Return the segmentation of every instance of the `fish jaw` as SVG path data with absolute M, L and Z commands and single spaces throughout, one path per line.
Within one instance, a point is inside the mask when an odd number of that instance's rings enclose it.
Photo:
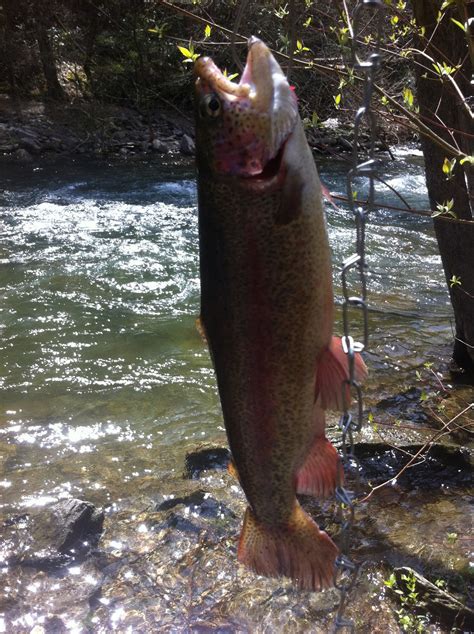
M 236 177 L 240 179 L 265 178 L 265 171 L 269 163 L 280 155 L 285 142 L 299 118 L 296 98 L 283 73 L 268 47 L 256 37 L 249 39 L 249 48 L 246 65 L 239 83 L 231 82 L 208 57 L 199 58 L 195 63 L 196 87 L 196 128 L 198 169 L 210 172 L 215 176 Z M 278 165 L 269 170 L 272 176 L 277 171 Z

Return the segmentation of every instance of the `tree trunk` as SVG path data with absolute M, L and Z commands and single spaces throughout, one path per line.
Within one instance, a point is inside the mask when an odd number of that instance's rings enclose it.
M 434 220 L 434 226 L 455 317 L 455 340 L 453 352 L 453 367 L 474 375 L 474 230 L 472 189 L 473 173 L 467 163 L 463 166 L 457 161 L 452 178 L 448 180 L 442 170 L 445 158 L 452 158 L 428 137 L 422 136 L 421 140 L 425 161 L 426 180 L 431 208 L 436 211 L 437 205 L 453 200 L 453 209 L 459 221 L 439 217 Z M 450 143 L 455 142 L 461 150 L 468 155 L 472 154 L 472 121 L 460 96 L 447 78 L 434 76 L 430 62 L 420 55 L 417 59 L 427 70 L 416 64 L 416 76 L 417 94 L 421 120 Z M 471 73 L 471 67 L 467 43 L 460 28 L 453 23 L 447 14 L 438 24 L 437 17 L 442 4 L 441 0 L 414 0 L 413 5 L 417 26 L 425 29 L 424 38 L 420 38 L 418 48 L 426 52 L 437 62 L 460 67 L 452 76 L 466 98 L 470 93 L 469 81 Z M 452 284 L 453 276 L 461 282 Z
M 40 57 L 47 88 L 47 97 L 54 100 L 64 100 L 65 96 L 64 92 L 59 82 L 57 72 L 56 64 L 46 24 L 39 14 L 35 19 L 36 29 L 36 35 L 39 49 Z M 38 13 L 42 10 L 38 7 Z
M 94 93 L 94 89 L 92 68 L 94 49 L 99 29 L 100 24 L 98 12 L 95 7 L 90 9 L 89 20 L 87 27 L 85 27 L 86 32 L 85 37 L 85 55 L 83 65 L 84 72 L 86 76 L 89 90 L 92 95 Z
M 1 38 L 2 42 L 1 48 L 3 59 L 6 69 L 10 97 L 14 103 L 17 99 L 18 95 L 14 69 L 15 51 L 14 25 L 13 8 L 13 2 L 10 0 L 4 0 L 2 4 L 3 14 L 0 21 L 2 26 L 1 30 L 2 34 Z

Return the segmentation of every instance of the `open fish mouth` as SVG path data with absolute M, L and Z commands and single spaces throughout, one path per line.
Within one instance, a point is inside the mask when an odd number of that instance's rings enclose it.
M 297 100 L 283 72 L 268 47 L 256 37 L 250 37 L 248 44 L 248 52 L 246 64 L 239 82 L 231 82 L 209 57 L 199 58 L 194 65 L 197 78 L 197 92 L 207 101 L 204 105 L 215 109 L 208 112 L 210 119 L 209 123 L 208 155 L 210 163 L 214 165 L 214 171 L 221 174 L 241 177 L 261 182 L 277 175 L 284 145 L 298 118 Z
M 244 180 L 240 182 L 250 187 L 256 189 L 267 187 L 271 184 L 278 184 L 284 176 L 283 167 L 283 158 L 286 145 L 286 141 L 284 141 L 276 156 L 268 160 L 259 173 L 242 177 Z

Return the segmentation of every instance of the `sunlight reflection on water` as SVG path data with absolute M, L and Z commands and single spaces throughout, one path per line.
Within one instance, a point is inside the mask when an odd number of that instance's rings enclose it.
M 0 484 L 7 495 L 3 504 L 26 504 L 97 490 L 97 500 L 109 501 L 121 485 L 131 487 L 150 470 L 172 472 L 187 443 L 223 437 L 221 417 L 209 356 L 193 324 L 199 312 L 196 187 L 188 172 L 170 179 L 148 167 L 134 171 L 133 179 L 124 167 L 107 169 L 78 164 L 67 174 L 51 179 L 47 168 L 29 175 L 12 174 L 0 210 L 5 229 L 0 246 L 0 257 L 8 263 L 3 272 L 0 352 L 4 366 L 0 370 L 2 406 L 0 413 L 0 443 L 11 451 L 0 467 Z M 433 329 L 450 315 L 435 242 L 428 220 L 382 210 L 371 217 L 368 232 L 371 301 L 375 309 L 374 344 L 389 345 L 384 329 L 397 326 L 397 339 L 412 348 L 413 321 Z M 399 186 L 410 201 L 426 206 L 422 169 L 418 163 L 387 164 L 385 179 L 392 186 Z M 348 211 L 328 209 L 328 223 L 335 262 L 341 262 L 353 245 L 354 231 Z M 322 179 L 333 191 L 344 191 L 344 166 L 329 163 L 322 165 Z M 392 192 L 380 185 L 379 196 L 396 205 Z M 336 297 L 341 291 L 336 277 Z M 441 332 L 449 334 L 449 325 Z

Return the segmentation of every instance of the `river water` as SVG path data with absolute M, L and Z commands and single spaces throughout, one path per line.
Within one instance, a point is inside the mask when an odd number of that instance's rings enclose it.
M 185 455 L 204 443 L 222 445 L 225 438 L 210 358 L 195 328 L 199 302 L 196 188 L 192 165 L 76 162 L 69 160 L 36 166 L 2 166 L 0 269 L 0 514 L 4 517 L 69 496 L 87 499 L 113 513 L 147 486 L 159 491 L 160 484 L 181 478 Z M 415 369 L 449 354 L 452 315 L 430 219 L 378 208 L 369 221 L 367 243 L 370 272 L 369 285 L 371 342 L 368 360 L 372 373 L 366 388 L 369 401 L 375 402 L 413 384 Z M 401 153 L 399 160 L 383 162 L 384 179 L 413 206 L 428 207 L 421 160 Z M 354 230 L 349 211 L 328 206 L 327 214 L 335 268 L 353 251 Z M 346 164 L 327 160 L 319 166 L 323 182 L 333 192 L 344 193 Z M 391 190 L 379 185 L 376 198 L 392 205 L 402 206 Z M 27 622 L 18 617 L 17 626 L 28 631 Z M 335 276 L 336 298 L 340 299 L 340 283 Z

